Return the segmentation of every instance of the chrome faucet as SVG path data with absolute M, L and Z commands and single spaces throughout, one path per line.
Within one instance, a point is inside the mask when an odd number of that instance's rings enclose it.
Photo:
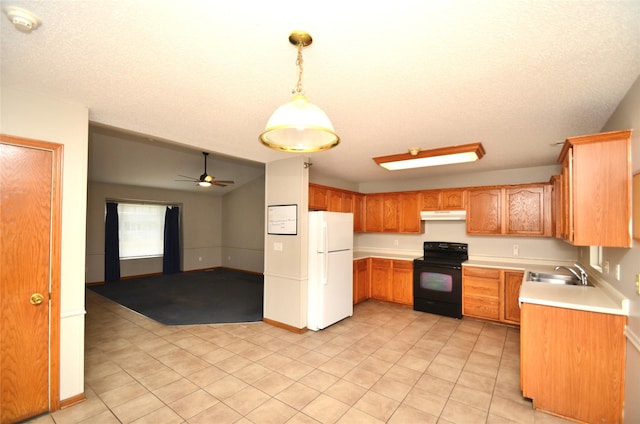
M 562 269 L 568 270 L 571 274 L 572 274 L 579 280 L 581 285 L 588 285 L 588 276 L 585 270 L 579 265 L 575 263 L 574 262 L 574 266 L 579 270 L 580 274 L 573 269 L 573 268 L 566 266 L 556 266 L 555 269 L 556 271 Z
M 581 277 L 581 281 L 582 285 L 588 285 L 588 275 L 586 271 L 583 267 L 576 263 L 574 263 L 574 266 L 580 271 Z

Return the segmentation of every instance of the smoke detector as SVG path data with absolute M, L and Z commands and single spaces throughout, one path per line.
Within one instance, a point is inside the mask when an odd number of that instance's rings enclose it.
M 29 11 L 18 7 L 11 6 L 7 6 L 2 9 L 3 11 L 11 22 L 19 31 L 28 33 L 38 28 L 41 24 L 41 20 L 36 15 Z

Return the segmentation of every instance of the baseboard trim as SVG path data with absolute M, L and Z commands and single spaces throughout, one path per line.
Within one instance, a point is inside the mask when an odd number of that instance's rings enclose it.
M 273 320 L 267 318 L 263 318 L 263 322 L 270 325 L 290 331 L 299 334 L 305 333 L 308 329 L 309 328 L 303 327 L 304 328 L 299 328 Z
M 60 401 L 60 407 L 61 409 L 72 406 L 76 404 L 80 403 L 86 400 L 86 397 L 84 393 L 79 394 L 71 397 Z

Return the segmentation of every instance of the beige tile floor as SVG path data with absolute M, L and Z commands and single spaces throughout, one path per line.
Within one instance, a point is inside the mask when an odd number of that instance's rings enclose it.
M 517 329 L 468 319 L 458 320 L 414 311 L 408 308 L 370 300 L 355 306 L 353 316 L 322 331 L 297 334 L 262 323 L 189 326 L 165 326 L 88 291 L 87 297 L 85 368 L 85 387 L 86 401 L 31 421 L 38 424 L 111 423 L 256 423 L 453 423 L 462 424 L 485 423 L 563 423 L 567 421 L 533 410 L 530 402 L 522 398 L 519 389 L 519 333 Z

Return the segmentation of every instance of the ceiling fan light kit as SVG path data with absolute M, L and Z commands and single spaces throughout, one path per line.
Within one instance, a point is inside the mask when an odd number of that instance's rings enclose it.
M 373 158 L 377 164 L 389 170 L 399 170 L 443 165 L 470 162 L 479 160 L 484 156 L 485 152 L 484 148 L 481 143 L 472 143 L 470 144 L 452 146 L 428 150 L 423 150 L 413 147 L 406 153 Z
M 210 187 L 213 185 L 223 187 L 225 187 L 230 184 L 234 184 L 234 181 L 230 180 L 215 180 L 215 178 L 207 173 L 207 158 L 210 153 L 202 152 L 204 159 L 204 172 L 198 179 L 182 175 L 178 175 L 188 180 L 176 180 L 179 181 L 195 182 L 197 186 L 202 187 Z
M 312 37 L 304 31 L 293 31 L 289 37 L 289 42 L 297 47 L 298 81 L 293 92 L 294 96 L 292 100 L 280 107 L 272 114 L 267 123 L 264 132 L 259 136 L 259 140 L 266 146 L 275 150 L 298 153 L 323 151 L 334 147 L 339 144 L 340 140 L 330 120 L 324 111 L 309 101 L 303 93 L 302 82 L 303 64 L 302 49 L 312 44 Z

